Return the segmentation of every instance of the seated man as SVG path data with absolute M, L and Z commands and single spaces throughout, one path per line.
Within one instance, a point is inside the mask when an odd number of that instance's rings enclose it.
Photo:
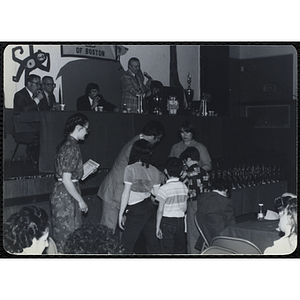
M 42 110 L 54 110 L 55 107 L 57 103 L 54 95 L 53 92 L 56 86 L 52 77 L 50 76 L 44 76 L 42 79 L 43 94 L 44 96 L 41 104 L 42 106 Z
M 99 88 L 98 84 L 93 83 L 89 83 L 86 88 L 85 95 L 78 98 L 77 103 L 77 110 L 82 111 L 98 111 L 99 107 L 103 107 L 103 111 L 109 111 L 118 112 L 119 110 L 116 106 L 105 100 L 101 94 L 99 94 Z
M 41 104 L 42 106 L 43 100 L 43 94 L 41 90 L 41 87 L 40 76 L 34 74 L 30 74 L 26 79 L 25 86 L 24 88 L 17 92 L 14 96 L 14 112 L 18 112 L 17 113 L 25 111 L 38 111 L 43 110 Z
M 234 216 L 235 212 L 234 205 L 233 201 L 229 199 L 230 195 L 230 188 L 229 183 L 222 179 L 213 183 L 212 188 L 212 192 L 200 194 L 197 201 L 197 210 L 196 215 L 197 221 L 199 225 L 202 230 L 204 235 L 208 241 L 209 244 L 213 238 L 217 236 L 227 227 L 235 223 L 235 218 Z M 200 235 L 196 244 L 195 248 L 201 250 L 203 242 L 203 240 Z

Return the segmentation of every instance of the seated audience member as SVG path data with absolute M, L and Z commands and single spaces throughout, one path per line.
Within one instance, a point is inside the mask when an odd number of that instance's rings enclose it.
M 160 239 L 161 249 L 163 254 L 186 254 L 185 218 L 186 209 L 187 207 L 188 189 L 184 183 L 179 180 L 183 170 L 183 163 L 179 158 L 169 157 L 166 162 L 165 172 L 168 178 L 167 182 L 159 189 L 156 196 L 156 200 L 160 203 L 157 211 L 156 232 L 156 236 Z
M 54 95 L 53 93 L 54 89 L 56 86 L 52 77 L 50 76 L 44 76 L 42 79 L 43 97 L 43 99 L 41 103 L 42 109 L 43 110 L 52 110 L 54 109 L 56 104 L 56 100 Z
M 189 196 L 187 206 L 187 215 L 186 213 L 187 221 L 187 250 L 188 254 L 199 254 L 199 251 L 195 249 L 195 245 L 199 236 L 199 233 L 195 225 L 194 216 L 197 210 L 197 199 L 199 194 L 209 191 L 208 182 L 209 175 L 204 169 L 199 166 L 200 158 L 200 154 L 196 147 L 189 147 L 180 154 L 180 158 L 186 166 L 187 168 L 182 177 L 182 181 L 187 185 L 189 192 Z
M 95 224 L 91 222 L 82 224 L 82 226 L 69 235 L 64 246 L 64 253 L 67 254 L 123 254 L 124 250 L 117 236 L 113 234 L 113 230 L 110 229 L 102 225 Z
M 230 225 L 235 224 L 235 219 L 234 215 L 235 213 L 234 202 L 230 199 L 230 194 L 231 190 L 228 182 L 222 179 L 213 182 L 212 188 L 212 192 L 200 194 L 197 201 L 197 209 L 196 216 L 198 223 L 204 234 L 209 244 L 213 238 L 219 235 L 224 229 Z M 200 235 L 195 247 L 200 250 L 204 241 Z
M 116 106 L 105 100 L 101 94 L 99 94 L 99 88 L 98 84 L 94 83 L 89 83 L 86 87 L 85 95 L 78 98 L 77 103 L 77 110 L 80 111 L 98 111 L 100 106 L 103 107 L 103 111 L 118 112 L 119 110 Z
M 33 111 L 38 111 L 43 110 L 42 104 L 43 94 L 41 88 L 40 76 L 34 74 L 30 74 L 26 79 L 25 86 L 24 88 L 17 92 L 14 96 L 14 112 Z
M 48 245 L 49 227 L 49 221 L 47 213 L 43 209 L 33 206 L 26 206 L 21 209 L 20 212 L 12 214 L 4 224 L 3 231 L 3 242 L 5 250 L 12 254 L 33 255 L 41 254 Z
M 280 219 L 278 224 L 280 231 L 284 233 L 284 236 L 274 242 L 274 245 L 265 249 L 264 254 L 277 255 L 292 254 L 290 253 L 294 252 L 297 246 L 297 196 L 286 193 L 282 195 L 282 198 L 289 197 L 289 199 L 282 199 L 283 204 L 279 212 Z

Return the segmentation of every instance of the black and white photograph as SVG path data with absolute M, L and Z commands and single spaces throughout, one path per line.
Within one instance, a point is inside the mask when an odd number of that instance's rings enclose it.
M 298 43 L 179 43 L 90 43 L 86 42 L 38 43 L 7 43 L 3 52 L 4 127 L 3 136 L 3 238 L 4 256 L 11 257 L 38 256 L 50 258 L 91 257 L 156 258 L 255 257 L 294 257 L 300 254 L 297 249 L 297 112 Z
M 297 243 L 298 141 L 299 48 L 298 11 L 293 1 L 278 3 L 267 1 L 187 1 L 181 2 L 157 1 L 110 1 L 25 3 L 18 1 L 5 1 L 1 4 L 0 33 L 1 44 L 2 180 L 0 267 L 1 297 L 27 299 L 39 298 L 48 299 L 196 299 L 200 298 L 245 299 L 278 299 L 295 298 L 294 282 L 299 268 L 299 249 Z

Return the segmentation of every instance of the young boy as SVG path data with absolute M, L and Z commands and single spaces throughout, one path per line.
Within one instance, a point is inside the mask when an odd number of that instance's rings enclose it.
M 166 162 L 165 172 L 168 178 L 167 183 L 160 187 L 156 196 L 156 200 L 160 203 L 157 211 L 156 234 L 161 242 L 161 249 L 163 254 L 186 254 L 185 220 L 184 221 L 187 204 L 188 192 L 187 186 L 179 180 L 179 178 L 183 170 L 183 163 L 179 158 L 169 157 Z
M 188 147 L 185 151 L 181 153 L 180 158 L 187 167 L 187 169 L 184 173 L 181 179 L 187 186 L 189 191 L 189 195 L 187 207 L 187 254 L 199 254 L 199 251 L 195 247 L 196 244 L 199 237 L 199 233 L 195 225 L 194 218 L 195 214 L 197 210 L 197 201 L 198 195 L 205 192 L 209 192 L 209 188 L 208 181 L 209 177 L 207 172 L 199 166 L 200 154 L 198 150 L 194 147 Z

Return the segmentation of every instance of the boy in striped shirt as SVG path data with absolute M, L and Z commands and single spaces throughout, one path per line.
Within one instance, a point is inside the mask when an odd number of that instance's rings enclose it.
M 163 254 L 186 254 L 185 216 L 187 206 L 188 192 L 187 186 L 182 182 L 179 179 L 183 171 L 183 163 L 179 158 L 169 157 L 166 162 L 165 172 L 168 178 L 167 183 L 160 187 L 155 199 L 160 203 L 157 211 L 156 234 L 161 243 L 161 249 Z

